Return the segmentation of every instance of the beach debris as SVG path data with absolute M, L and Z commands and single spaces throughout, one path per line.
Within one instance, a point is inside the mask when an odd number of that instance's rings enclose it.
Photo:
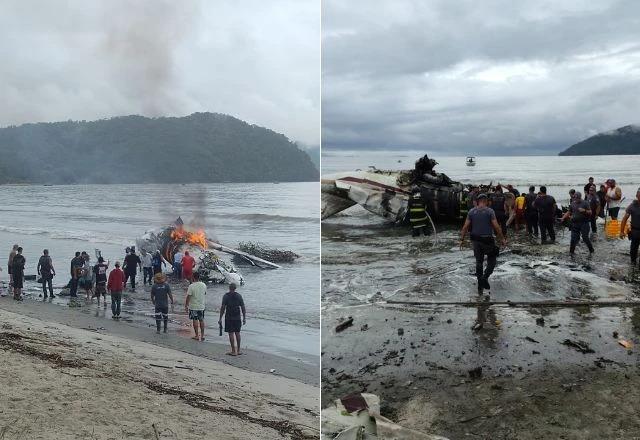
M 156 440 L 160 440 L 160 437 L 159 432 L 154 423 L 152 426 Z
M 538 343 L 540 342 L 528 336 L 526 336 L 525 339 L 526 340 L 533 343 Z
M 151 363 L 149 363 L 150 366 L 155 367 L 167 369 L 171 369 L 174 367 L 170 366 L 162 365 Z
M 263 259 L 278 263 L 291 263 L 301 256 L 291 251 L 268 247 L 264 244 L 257 242 L 253 242 L 248 241 L 238 243 L 238 249 L 243 252 L 254 255 Z M 238 255 L 233 258 L 243 258 Z
M 24 355 L 29 355 L 50 363 L 53 364 L 54 368 L 84 368 L 89 366 L 89 364 L 79 359 L 68 359 L 64 358 L 58 353 L 52 353 L 41 351 L 37 346 L 28 345 L 25 341 L 33 340 L 33 338 L 10 332 L 2 332 L 0 335 L 0 348 L 7 349 L 11 349 Z
M 627 349 L 629 349 L 633 347 L 633 342 L 631 341 L 625 340 L 621 338 L 619 339 L 618 340 L 618 344 Z
M 368 408 L 367 403 L 363 396 L 359 393 L 354 393 L 356 394 L 351 394 L 341 398 L 340 401 L 344 407 L 347 412 L 350 413 L 357 412 Z
M 574 348 L 579 351 L 585 354 L 590 353 L 595 353 L 595 352 L 586 342 L 577 340 L 566 339 L 561 343 L 564 345 Z
M 174 368 L 189 370 L 193 370 L 193 368 L 189 366 L 175 365 Z
M 274 369 L 270 369 L 269 372 L 273 374 L 277 371 Z
M 482 377 L 482 367 L 479 366 L 468 371 L 468 374 L 470 378 L 474 380 L 479 379 Z
M 448 440 L 444 437 L 425 433 L 406 428 L 380 415 L 380 399 L 377 395 L 366 393 L 355 393 L 336 400 L 321 412 L 322 421 L 321 440 L 328 440 L 409 440 Z
M 354 321 L 352 317 L 348 317 L 346 320 L 338 324 L 335 328 L 335 332 L 338 333 L 343 331 L 347 328 L 352 326 Z
M 363 324 L 361 327 L 361 331 L 367 331 L 369 329 L 368 324 Z

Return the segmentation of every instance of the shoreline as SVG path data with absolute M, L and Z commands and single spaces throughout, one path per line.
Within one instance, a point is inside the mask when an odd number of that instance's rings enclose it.
M 73 328 L 90 331 L 102 335 L 112 335 L 125 338 L 136 342 L 143 342 L 226 364 L 255 373 L 269 373 L 273 368 L 275 376 L 280 376 L 313 386 L 319 386 L 319 357 L 298 355 L 300 362 L 280 356 L 245 348 L 243 356 L 235 357 L 227 356 L 228 347 L 226 334 L 219 339 L 225 343 L 212 342 L 210 337 L 206 343 L 190 340 L 191 327 L 178 328 L 177 333 L 155 334 L 155 320 L 149 319 L 148 329 L 136 323 L 130 323 L 125 320 L 115 321 L 109 318 L 111 311 L 109 306 L 105 309 L 92 304 L 91 313 L 82 312 L 77 309 L 30 299 L 18 302 L 8 296 L 0 298 L 0 309 L 43 321 L 66 325 Z M 210 314 L 208 324 L 212 321 L 217 325 L 217 315 Z
M 318 439 L 318 387 L 274 375 L 250 372 L 244 369 L 171 349 L 114 335 L 90 331 L 10 312 L 1 308 L 0 349 L 4 355 L 0 367 L 0 385 L 3 390 L 0 400 L 0 437 L 32 439 L 66 438 L 115 439 L 119 438 L 194 439 L 215 437 L 241 439 L 247 436 L 271 439 Z

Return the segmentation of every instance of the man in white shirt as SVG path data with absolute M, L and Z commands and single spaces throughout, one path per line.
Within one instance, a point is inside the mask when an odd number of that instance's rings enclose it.
M 150 253 L 148 253 L 145 249 L 141 249 L 141 258 L 143 269 L 143 285 L 147 285 L 147 278 L 148 280 L 148 284 L 152 286 L 153 280 L 152 257 Z
M 186 296 L 185 305 L 185 309 L 189 314 L 189 319 L 192 320 L 195 335 L 192 339 L 203 341 L 205 340 L 204 330 L 205 326 L 204 321 L 204 317 L 206 298 L 206 283 L 199 281 L 199 275 L 196 271 L 193 275 L 194 282 L 189 285 Z

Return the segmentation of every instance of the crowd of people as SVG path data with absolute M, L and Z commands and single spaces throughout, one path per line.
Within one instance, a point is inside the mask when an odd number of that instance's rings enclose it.
M 136 280 L 139 272 L 142 276 L 144 286 L 150 285 L 150 298 L 153 305 L 157 333 L 167 332 L 170 304 L 173 309 L 174 301 L 171 287 L 163 270 L 166 264 L 159 251 L 151 253 L 142 248 L 140 256 L 134 247 L 127 247 L 122 266 L 119 260 L 114 263 L 114 267 L 110 270 L 110 261 L 105 259 L 97 251 L 97 262 L 92 265 L 89 253 L 77 251 L 70 263 L 70 279 L 67 285 L 70 306 L 78 306 L 78 291 L 83 290 L 86 297 L 84 302 L 91 303 L 96 298 L 98 308 L 102 299 L 103 308 L 107 308 L 107 295 L 110 295 L 112 319 L 117 320 L 121 319 L 121 308 L 123 293 L 129 284 L 131 293 L 136 292 Z M 188 281 L 184 306 L 194 330 L 194 340 L 205 341 L 205 316 L 207 287 L 195 270 L 197 264 L 188 251 L 178 252 L 174 255 L 173 274 L 177 281 L 184 280 Z M 231 350 L 228 354 L 233 356 L 240 355 L 241 327 L 246 324 L 246 310 L 242 296 L 236 291 L 237 286 L 231 282 L 228 292 L 223 296 L 218 323 L 222 332 L 222 324 L 224 319 L 224 329 L 228 334 Z M 15 301 L 23 301 L 23 292 L 26 260 L 23 254 L 23 248 L 16 243 L 10 252 L 8 261 L 9 291 Z M 48 249 L 44 249 L 37 263 L 38 282 L 42 284 L 42 292 L 39 296 L 46 300 L 55 298 L 53 283 L 56 271 Z M 3 291 L 1 296 L 8 296 Z
M 569 190 L 569 205 L 565 208 L 560 207 L 553 196 L 549 195 L 545 186 L 540 186 L 537 192 L 535 187 L 531 186 L 526 194 L 521 193 L 511 185 L 506 185 L 506 192 L 500 184 L 491 191 L 483 191 L 478 187 L 472 187 L 467 197 L 468 213 L 461 234 L 461 247 L 463 246 L 466 236 L 470 234 L 476 261 L 476 274 L 479 292 L 490 289 L 488 280 L 494 269 L 499 250 L 495 242 L 494 235 L 506 246 L 508 235 L 525 229 L 529 236 L 536 239 L 540 237 L 540 244 L 554 243 L 556 239 L 556 223 L 568 227 L 571 232 L 569 251 L 572 256 L 581 239 L 592 255 L 595 250 L 591 239 L 597 232 L 597 218 L 617 220 L 624 199 L 621 188 L 614 179 L 609 179 L 598 188 L 594 182 L 594 178 L 590 177 L 584 187 L 584 195 L 574 189 Z M 640 245 L 640 188 L 638 188 L 634 199 L 625 210 L 619 233 L 620 238 L 628 237 L 630 241 L 630 251 L 631 263 L 635 266 L 638 260 L 638 249 Z M 484 268 L 485 257 L 488 262 Z M 630 220 L 630 229 L 626 227 Z

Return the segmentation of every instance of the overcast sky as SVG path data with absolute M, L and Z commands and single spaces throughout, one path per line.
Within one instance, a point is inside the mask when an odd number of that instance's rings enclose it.
M 386 1 L 358 0 L 324 0 L 322 21 L 323 117 L 323 148 L 415 148 L 450 154 L 534 154 L 555 153 L 595 133 L 633 123 L 640 124 L 640 1 L 538 0 L 533 1 L 409 0 Z
M 249 122 L 267 127 L 307 144 L 319 144 L 320 92 L 320 6 L 318 0 L 272 0 L 266 1 L 186 0 L 58 0 L 46 1 L 4 0 L 0 6 L 0 126 L 40 121 L 85 120 L 132 114 L 151 116 L 180 116 L 199 111 L 227 113 Z

